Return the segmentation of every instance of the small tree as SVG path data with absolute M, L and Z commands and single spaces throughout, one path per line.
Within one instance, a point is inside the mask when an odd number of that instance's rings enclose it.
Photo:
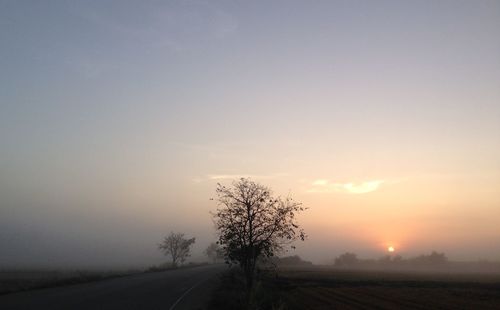
M 306 209 L 301 204 L 289 198 L 273 197 L 270 189 L 243 177 L 239 181 L 234 181 L 229 188 L 218 183 L 216 190 L 218 204 L 219 208 L 213 213 L 215 224 L 219 234 L 219 243 L 223 249 L 226 261 L 238 263 L 244 272 L 248 291 L 252 288 L 257 258 L 268 258 L 283 250 L 285 245 L 289 244 L 298 239 L 305 240 L 305 234 L 296 221 L 295 214 Z
M 175 233 L 171 232 L 170 234 L 164 238 L 163 242 L 158 245 L 159 249 L 164 252 L 165 255 L 170 255 L 172 258 L 172 264 L 175 268 L 177 266 L 178 262 L 183 263 L 186 259 L 186 258 L 190 256 L 190 248 L 195 242 L 195 238 L 185 239 L 183 233 Z
M 210 244 L 205 251 L 205 253 L 210 260 L 214 263 L 218 262 L 216 261 L 223 258 L 224 256 L 222 250 L 218 244 L 214 242 Z

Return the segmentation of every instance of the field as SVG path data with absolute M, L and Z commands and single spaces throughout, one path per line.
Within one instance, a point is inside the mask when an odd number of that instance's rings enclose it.
M 54 270 L 4 270 L 0 272 L 0 295 L 19 291 L 57 286 L 61 286 L 88 282 L 101 280 L 109 278 L 122 276 L 138 272 L 136 271 L 100 271 Z
M 412 272 L 366 271 L 343 270 L 321 267 L 302 267 L 281 269 L 276 275 L 268 278 L 269 283 L 273 283 L 285 309 L 393 309 L 500 309 L 500 274 L 466 274 L 430 272 Z
M 98 281 L 113 278 L 126 276 L 146 272 L 160 272 L 172 269 L 177 269 L 190 268 L 205 265 L 208 263 L 188 263 L 174 268 L 170 263 L 163 263 L 163 264 L 152 266 L 146 269 L 120 269 L 98 270 L 93 269 L 83 270 L 74 270 L 64 269 L 58 270 L 36 269 L 31 270 L 27 269 L 0 269 L 0 295 L 12 293 L 20 291 L 68 285 Z

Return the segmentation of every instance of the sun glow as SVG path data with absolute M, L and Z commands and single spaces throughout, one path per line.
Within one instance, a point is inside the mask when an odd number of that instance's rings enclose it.
M 367 181 L 356 183 L 352 182 L 346 183 L 337 183 L 331 182 L 326 179 L 318 179 L 311 183 L 312 187 L 307 192 L 314 193 L 341 192 L 351 194 L 363 194 L 375 191 L 386 181 L 383 180 L 377 180 Z
M 387 251 L 392 253 L 393 251 L 394 253 L 395 249 L 393 246 L 389 246 L 387 249 Z

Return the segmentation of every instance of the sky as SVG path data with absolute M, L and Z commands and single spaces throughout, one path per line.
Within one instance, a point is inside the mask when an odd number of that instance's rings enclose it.
M 310 209 L 298 218 L 310 238 L 291 253 L 316 262 L 326 263 L 347 250 L 364 257 L 381 257 L 391 245 L 402 255 L 408 257 L 437 250 L 456 260 L 500 259 L 500 69 L 500 2 L 496 1 L 32 1 L 0 0 L 0 266 L 142 266 L 166 260 L 155 246 L 170 231 L 180 231 L 197 238 L 192 257 L 199 260 L 206 245 L 217 238 L 210 213 L 218 206 L 212 201 L 217 181 L 227 185 L 242 176 L 271 187 L 276 195 L 290 195 Z

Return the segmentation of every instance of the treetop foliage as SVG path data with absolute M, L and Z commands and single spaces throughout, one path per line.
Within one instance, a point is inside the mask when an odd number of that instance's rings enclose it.
M 163 251 L 166 255 L 170 255 L 172 258 L 172 263 L 175 267 L 178 262 L 183 263 L 190 255 L 190 248 L 195 242 L 195 238 L 185 239 L 183 233 L 177 233 L 171 232 L 170 235 L 166 236 L 162 242 L 158 246 L 159 249 Z
M 257 258 L 268 258 L 282 251 L 286 245 L 292 245 L 292 241 L 305 239 L 306 235 L 296 220 L 296 214 L 305 210 L 301 203 L 295 201 L 290 197 L 283 198 L 279 196 L 274 196 L 269 188 L 245 178 L 233 182 L 231 188 L 217 183 L 216 191 L 218 208 L 213 214 L 216 228 L 219 234 L 219 242 L 224 252 L 226 261 L 238 263 L 245 271 L 249 281 L 254 270 Z

